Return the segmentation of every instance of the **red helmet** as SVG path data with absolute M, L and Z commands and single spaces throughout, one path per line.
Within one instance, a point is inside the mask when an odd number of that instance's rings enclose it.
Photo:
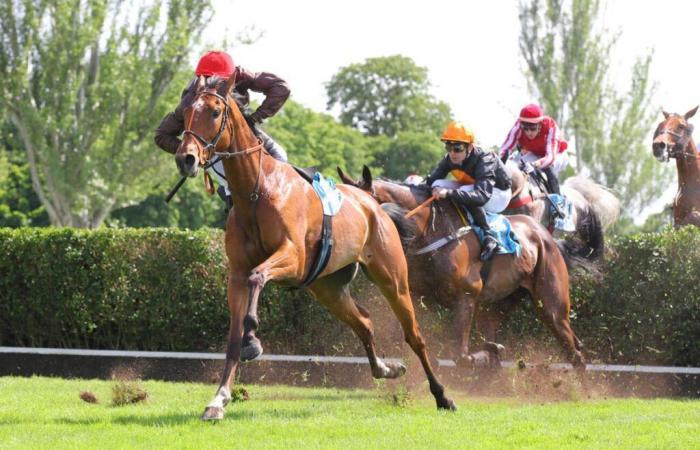
M 198 76 L 203 76 L 207 77 L 212 76 L 216 76 L 228 79 L 234 72 L 235 66 L 232 58 L 228 53 L 221 51 L 209 51 L 202 56 L 199 61 L 196 68 L 195 73 Z
M 544 118 L 543 110 L 539 105 L 535 104 L 529 104 L 521 109 L 519 118 L 520 122 L 535 123 L 540 123 Z

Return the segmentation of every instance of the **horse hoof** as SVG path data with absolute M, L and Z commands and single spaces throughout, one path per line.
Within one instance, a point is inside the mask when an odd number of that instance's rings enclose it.
M 391 362 L 386 364 L 386 365 L 389 370 L 385 378 L 391 379 L 400 377 L 405 374 L 406 370 L 406 366 L 399 362 L 393 363 Z
M 224 407 L 206 407 L 201 419 L 205 421 L 218 420 L 222 420 L 224 416 Z
M 251 361 L 257 358 L 262 355 L 263 351 L 262 345 L 258 339 L 252 341 L 247 345 L 241 348 L 240 361 L 243 362 Z
M 452 411 L 457 411 L 457 407 L 455 403 L 452 400 L 445 397 L 442 401 L 438 402 L 438 409 L 440 409 Z

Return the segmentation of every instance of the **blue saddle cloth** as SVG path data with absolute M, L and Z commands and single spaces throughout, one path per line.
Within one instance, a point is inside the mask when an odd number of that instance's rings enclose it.
M 574 232 L 576 228 L 573 218 L 573 204 L 567 197 L 556 194 L 549 194 L 549 197 L 553 203 L 555 203 L 564 214 L 564 219 L 557 216 L 554 220 L 554 228 L 557 230 L 567 232 Z M 550 214 L 553 218 L 556 213 L 553 206 L 549 204 Z
M 487 223 L 494 233 L 496 238 L 500 245 L 496 253 L 499 254 L 514 254 L 519 256 L 521 252 L 521 246 L 517 237 L 513 231 L 510 223 L 505 216 L 498 214 L 487 213 L 486 214 Z M 482 242 L 484 238 L 484 232 L 479 226 L 473 226 L 474 231 Z
M 333 180 L 325 178 L 320 172 L 316 172 L 313 177 L 312 184 L 313 187 L 322 202 L 324 215 L 333 216 L 337 214 L 341 207 L 343 199 L 342 191 L 338 190 Z

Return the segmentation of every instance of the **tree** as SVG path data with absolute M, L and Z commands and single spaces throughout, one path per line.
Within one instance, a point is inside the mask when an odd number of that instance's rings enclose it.
M 147 180 L 173 168 L 152 144 L 151 135 L 160 118 L 175 104 L 187 76 L 178 70 L 191 52 L 193 43 L 207 22 L 211 9 L 209 3 L 192 0 L 170 0 L 165 14 L 161 14 L 159 1 L 145 7 L 139 2 L 116 0 L 7 0 L 0 7 L 0 100 L 3 109 L 18 132 L 30 169 L 32 185 L 54 226 L 98 227 L 113 208 L 143 196 Z
M 407 131 L 398 133 L 395 139 L 389 139 L 384 148 L 376 152 L 373 166 L 381 168 L 384 175 L 391 178 L 401 180 L 412 173 L 424 176 L 438 163 L 443 155 L 443 147 L 438 138 L 432 133 Z
M 340 124 L 331 115 L 315 112 L 291 100 L 285 104 L 283 109 L 271 119 L 264 127 L 276 141 L 285 147 L 291 161 L 296 165 L 304 167 L 314 166 L 326 175 L 335 175 L 335 167 L 340 166 L 352 173 L 359 173 L 363 165 L 371 162 L 376 146 L 376 138 L 366 137 L 357 130 Z
M 328 99 L 327 106 L 329 110 L 338 105 L 340 109 L 340 122 L 358 129 L 367 135 L 395 137 L 400 131 L 416 131 L 434 133 L 441 131 L 449 120 L 451 115 L 450 107 L 445 103 L 437 100 L 429 93 L 430 84 L 427 75 L 427 68 L 418 66 L 410 58 L 399 55 L 386 57 L 370 58 L 359 64 L 352 64 L 339 70 L 326 85 Z
M 526 67 L 525 73 L 530 87 L 545 108 L 545 112 L 556 119 L 567 138 L 575 144 L 577 171 L 585 170 L 598 182 L 615 188 L 626 207 L 625 214 L 632 216 L 656 198 L 662 192 L 671 173 L 670 169 L 656 164 L 644 139 L 652 128 L 656 111 L 651 106 L 654 88 L 649 81 L 649 71 L 652 55 L 637 59 L 626 92 L 618 92 L 610 79 L 608 71 L 616 38 L 596 29 L 600 8 L 600 0 L 521 0 L 519 8 L 521 25 L 520 48 Z

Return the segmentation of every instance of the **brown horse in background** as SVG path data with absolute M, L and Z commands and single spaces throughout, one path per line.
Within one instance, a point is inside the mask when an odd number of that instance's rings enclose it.
M 536 183 L 532 183 L 524 172 L 520 170 L 516 162 L 511 158 L 506 164 L 512 179 L 512 186 L 513 198 L 508 208 L 504 213 L 508 215 L 519 214 L 529 215 L 551 230 L 556 238 L 566 238 L 561 244 L 566 246 L 568 252 L 590 260 L 595 260 L 603 256 L 604 250 L 604 231 L 618 219 L 620 211 L 620 201 L 610 190 L 583 176 L 579 175 L 567 178 L 561 186 L 561 193 L 572 202 L 573 208 L 572 220 L 575 226 L 575 231 L 571 233 L 565 233 L 555 229 L 550 225 L 553 219 L 547 194 Z
M 539 318 L 553 333 L 567 354 L 573 365 L 579 369 L 585 369 L 581 343 L 572 330 L 569 322 L 570 302 L 567 264 L 557 244 L 548 231 L 531 217 L 522 215 L 509 216 L 508 219 L 522 247 L 520 256 L 495 254 L 486 275 L 480 256 L 480 242 L 473 232 L 425 255 L 414 255 L 415 250 L 423 247 L 454 232 L 464 225 L 456 209 L 448 200 L 438 200 L 416 212 L 411 219 L 406 219 L 404 213 L 415 208 L 431 197 L 428 186 L 412 186 L 385 180 L 373 180 L 369 169 L 365 167 L 362 180 L 356 182 L 338 169 L 342 181 L 368 191 L 389 212 L 404 240 L 408 259 L 412 294 L 425 297 L 453 310 L 455 315 L 454 327 L 455 333 L 454 357 L 459 365 L 492 364 L 499 358 L 496 349 L 503 347 L 495 343 L 497 331 L 503 321 L 524 296 L 529 296 Z M 475 314 L 477 335 L 484 343 L 484 349 L 472 354 L 469 349 L 469 339 Z
M 254 332 L 258 325 L 257 312 L 258 298 L 265 284 L 271 281 L 292 286 L 302 286 L 319 251 L 323 217 L 322 205 L 312 186 L 289 165 L 276 160 L 267 153 L 251 130 L 230 94 L 233 83 L 232 77 L 227 81 L 200 78 L 192 105 L 185 110 L 186 131 L 176 154 L 176 162 L 182 175 L 196 176 L 199 168 L 215 157 L 223 158 L 226 177 L 232 192 L 234 206 L 226 223 L 225 246 L 229 264 L 227 291 L 230 321 L 225 367 L 217 393 L 205 410 L 203 419 L 221 419 L 231 396 L 230 386 L 245 344 L 249 360 L 263 352 Z M 344 196 L 343 207 L 332 219 L 334 242 L 329 262 L 318 278 L 307 287 L 312 295 L 340 320 L 348 324 L 363 342 L 374 378 L 394 378 L 406 373 L 404 364 L 381 361 L 375 348 L 373 325 L 366 310 L 356 304 L 348 288 L 359 263 L 387 299 L 402 327 L 407 342 L 419 358 L 428 377 L 430 390 L 440 409 L 455 409 L 454 403 L 444 395 L 444 389 L 433 373 L 425 343 L 416 320 L 408 285 L 407 265 L 397 230 L 389 217 L 367 193 L 351 186 L 338 186 Z
M 662 111 L 665 118 L 657 127 L 654 134 L 652 145 L 653 154 L 660 162 L 668 162 L 672 157 L 676 159 L 678 178 L 678 190 L 673 205 L 674 226 L 678 227 L 689 223 L 700 227 L 700 155 L 692 137 L 693 125 L 688 123 L 688 119 L 694 116 L 698 109 L 696 107 L 682 115 Z

